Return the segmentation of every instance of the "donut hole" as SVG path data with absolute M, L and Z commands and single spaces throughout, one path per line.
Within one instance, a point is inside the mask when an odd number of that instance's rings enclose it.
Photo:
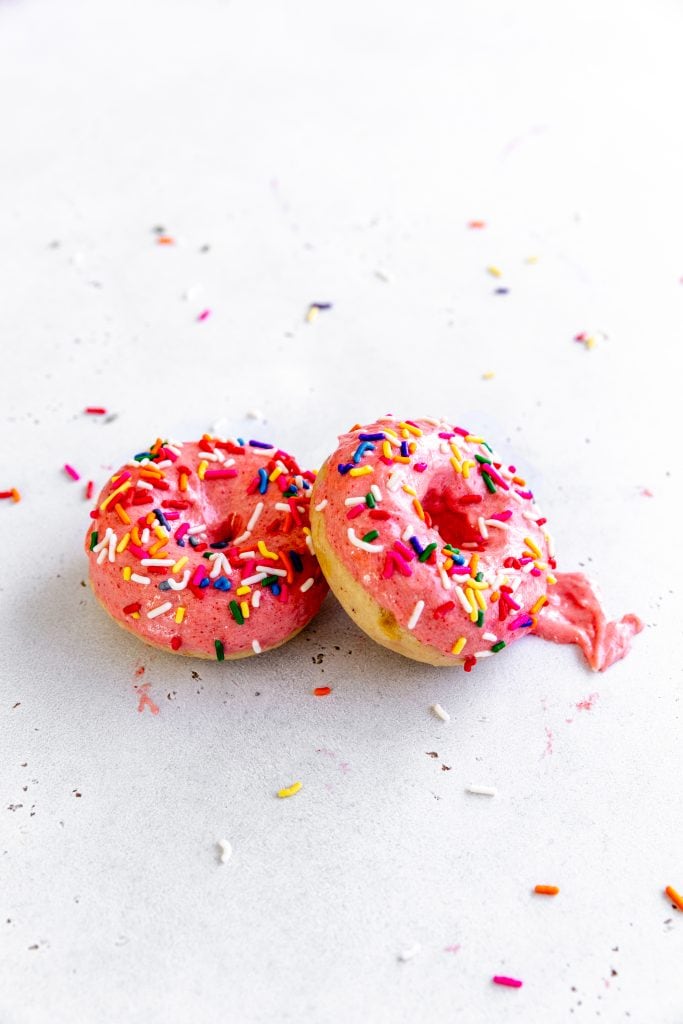
M 231 543 L 245 531 L 246 521 L 242 515 L 230 512 L 227 516 L 219 514 L 218 510 L 205 508 L 204 513 L 204 520 L 206 525 L 207 541 L 210 545 L 224 542 Z

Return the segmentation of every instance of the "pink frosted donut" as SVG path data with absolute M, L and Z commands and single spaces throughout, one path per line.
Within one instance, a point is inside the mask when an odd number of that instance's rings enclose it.
M 100 494 L 86 539 L 92 588 L 100 603 L 118 623 L 150 644 L 190 656 L 221 660 L 247 656 L 278 647 L 302 629 L 318 611 L 328 589 L 312 550 L 309 523 L 309 503 L 314 473 L 301 471 L 294 458 L 269 443 L 236 439 L 223 440 L 205 435 L 199 442 L 173 443 L 159 439 L 113 475 Z
M 316 555 L 333 591 L 355 622 L 379 643 L 406 656 L 435 665 L 463 664 L 468 671 L 480 659 L 492 656 L 537 627 L 557 578 L 552 539 L 526 480 L 473 431 L 434 419 L 402 420 L 385 417 L 367 426 L 356 426 L 340 437 L 338 448 L 320 470 L 313 489 L 311 523 Z M 567 574 L 556 589 L 561 600 L 552 602 L 552 615 L 538 632 L 550 640 L 580 643 L 593 668 L 603 668 L 627 652 L 631 636 L 643 626 L 634 615 L 610 625 L 606 634 L 603 612 L 589 584 L 578 574 Z

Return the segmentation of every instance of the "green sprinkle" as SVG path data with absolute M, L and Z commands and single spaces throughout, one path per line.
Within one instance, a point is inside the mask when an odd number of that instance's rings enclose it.
M 454 547 L 449 544 L 446 544 L 443 549 L 451 554 L 459 556 L 460 554 L 460 550 Z
M 432 543 L 427 546 L 419 556 L 419 561 L 423 563 L 427 561 L 432 553 L 437 547 L 437 543 Z
M 479 454 L 475 454 L 475 458 L 479 463 L 484 464 L 490 465 L 491 464 L 491 460 Z
M 489 443 L 484 441 L 484 445 L 492 454 L 493 450 Z
M 494 493 L 496 492 L 496 488 L 491 477 L 486 471 L 482 470 L 481 475 L 489 492 Z
M 484 574 L 481 571 L 476 574 L 475 579 L 476 582 L 482 582 L 484 578 Z
M 484 623 L 484 614 L 483 610 L 479 610 L 476 623 L 477 627 L 482 627 Z
M 224 646 L 221 640 L 217 639 L 214 641 L 216 652 L 216 657 L 218 661 L 223 661 L 225 657 L 224 650 Z
M 270 586 L 278 581 L 278 576 L 271 575 L 264 578 L 261 582 L 262 587 L 266 587 Z M 237 602 L 231 602 L 236 603 Z
M 229 602 L 230 611 L 233 617 L 237 624 L 242 625 L 244 624 L 244 618 L 242 612 L 238 603 L 234 600 Z
M 368 492 L 365 499 L 368 508 L 373 509 L 376 507 L 376 501 L 372 493 Z
M 211 558 L 214 553 L 215 552 L 203 552 L 202 555 L 203 558 L 207 559 Z
M 139 454 L 134 457 L 134 461 L 140 462 L 145 459 L 152 459 L 156 457 L 149 452 L 145 452 Z
M 362 538 L 362 542 L 369 543 L 373 541 L 379 536 L 379 532 L 376 530 L 372 530 L 365 534 Z
M 491 647 L 491 651 L 493 652 L 497 652 L 503 649 L 506 645 L 504 641 L 499 641 Z
M 98 542 L 98 533 L 99 532 L 95 531 L 91 533 L 90 546 L 89 550 L 92 551 Z

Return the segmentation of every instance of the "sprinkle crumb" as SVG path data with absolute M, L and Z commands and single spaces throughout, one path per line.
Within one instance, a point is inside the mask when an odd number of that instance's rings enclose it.
M 247 410 L 246 414 L 246 418 L 252 420 L 259 420 L 263 419 L 263 414 L 257 409 L 251 409 Z
M 227 863 L 230 859 L 232 855 L 232 844 L 226 839 L 220 839 L 217 843 L 220 853 L 220 863 Z
M 491 265 L 486 268 L 488 274 L 496 278 L 502 277 L 502 270 L 496 266 Z
M 278 791 L 277 796 L 282 799 L 288 798 L 296 794 L 302 787 L 302 783 L 298 781 L 292 784 L 288 787 L 282 789 Z
M 524 983 L 520 980 L 505 976 L 494 976 L 492 979 L 493 983 L 499 985 L 514 988 L 521 988 Z
M 205 309 L 197 315 L 197 322 L 201 322 L 207 319 L 211 314 L 211 309 Z
M 552 896 L 559 894 L 559 887 L 551 885 L 543 885 L 542 884 L 534 886 L 534 892 L 537 894 Z
M 490 796 L 492 797 L 497 795 L 497 791 L 496 788 L 492 787 L 477 785 L 470 785 L 466 787 L 466 792 L 478 795 Z
M 406 962 L 412 959 L 420 952 L 421 948 L 420 944 L 416 943 L 410 947 L 402 951 L 398 955 L 398 960 L 401 962 Z
M 80 475 L 72 466 L 68 464 L 64 464 L 63 468 L 69 477 L 75 481 L 77 481 L 80 479 Z
M 431 710 L 436 717 L 445 722 L 450 722 L 450 714 L 446 712 L 440 704 L 436 703 L 431 706 Z
M 483 373 L 482 374 L 482 379 L 485 380 L 489 380 L 494 379 L 495 375 L 495 371 L 487 371 Z

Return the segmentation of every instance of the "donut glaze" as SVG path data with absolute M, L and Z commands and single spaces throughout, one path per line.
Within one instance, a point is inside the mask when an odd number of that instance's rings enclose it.
M 333 591 L 356 623 L 382 645 L 414 659 L 437 665 L 464 665 L 466 670 L 536 629 L 553 587 L 558 584 L 552 537 L 525 479 L 499 457 L 483 437 L 463 427 L 432 419 L 402 420 L 387 416 L 367 426 L 356 426 L 340 437 L 338 448 L 322 467 L 314 486 L 312 500 L 312 530 L 317 557 Z M 587 642 L 589 649 L 594 638 L 584 621 L 566 622 L 557 600 L 552 604 L 554 620 L 544 631 L 545 637 L 562 642 Z M 624 642 L 610 649 L 611 661 L 625 654 L 631 637 L 642 625 L 634 615 L 614 637 Z M 596 668 L 607 667 L 598 654 L 590 663 Z M 587 584 L 595 606 L 584 614 L 602 610 Z M 568 589 L 560 586 L 564 601 Z
M 314 473 L 302 472 L 293 458 L 269 443 L 236 439 L 223 440 L 206 435 L 198 442 L 172 443 L 158 439 L 148 451 L 142 452 L 113 475 L 100 493 L 86 540 L 92 588 L 100 603 L 118 623 L 150 644 L 189 656 L 222 659 L 246 657 L 279 646 L 304 627 L 317 612 L 328 589 L 312 550 L 309 522 L 309 503 Z

